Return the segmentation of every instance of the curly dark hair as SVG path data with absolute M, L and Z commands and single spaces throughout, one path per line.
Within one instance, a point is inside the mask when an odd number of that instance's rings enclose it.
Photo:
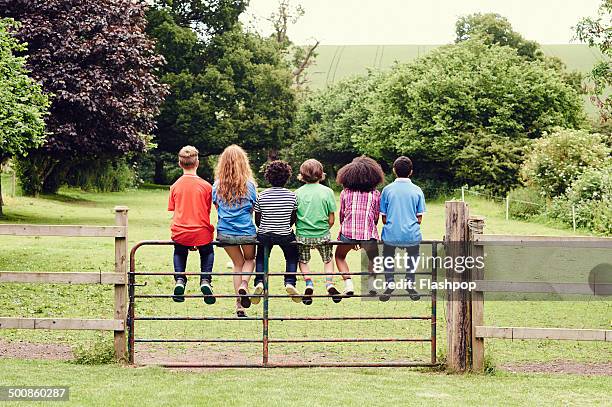
M 366 156 L 362 156 L 356 158 L 350 163 L 341 168 L 337 175 L 336 181 L 346 189 L 363 192 L 369 192 L 375 190 L 377 186 L 384 181 L 384 173 L 380 165 L 374 160 Z
M 292 174 L 292 169 L 290 165 L 286 162 L 281 160 L 276 160 L 268 163 L 265 168 L 264 176 L 267 181 L 274 187 L 283 187 L 287 182 Z

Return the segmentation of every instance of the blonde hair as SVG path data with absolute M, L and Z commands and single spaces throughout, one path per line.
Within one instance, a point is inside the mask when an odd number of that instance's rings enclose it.
M 182 168 L 186 169 L 190 169 L 194 168 L 197 164 L 199 160 L 198 155 L 199 157 L 199 151 L 195 147 L 187 145 L 180 149 L 178 156 L 179 158 L 179 164 Z
M 239 145 L 229 145 L 219 157 L 215 172 L 215 178 L 217 182 L 217 195 L 219 199 L 231 206 L 236 205 L 244 198 L 248 196 L 248 182 L 255 184 L 252 173 L 247 154 Z
M 321 181 L 325 179 L 325 175 L 324 170 L 322 164 L 318 160 L 314 159 L 309 159 L 301 164 L 300 169 L 300 174 L 298 175 L 298 179 L 303 182 L 308 183 L 313 183 Z

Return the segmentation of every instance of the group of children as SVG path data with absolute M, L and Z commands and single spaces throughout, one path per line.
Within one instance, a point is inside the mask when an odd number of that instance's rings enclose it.
M 210 221 L 211 206 L 215 206 L 218 214 L 217 239 L 232 261 L 237 317 L 246 317 L 245 309 L 260 302 L 264 287 L 264 255 L 277 245 L 282 249 L 286 264 L 284 278 L 285 289 L 293 301 L 311 305 L 314 287 L 309 268 L 312 249 L 318 251 L 324 264 L 326 290 L 334 302 L 354 295 L 354 287 L 346 258 L 351 249 L 364 248 L 369 260 L 369 271 L 378 254 L 378 220 L 382 216 L 383 257 L 394 256 L 397 248 L 404 248 L 415 259 L 418 255 L 421 238 L 420 225 L 425 208 L 424 196 L 420 188 L 411 182 L 412 162 L 406 157 L 399 157 L 392 166 L 397 179 L 380 192 L 376 189 L 384 180 L 383 169 L 374 159 L 362 156 L 341 168 L 336 179 L 342 187 L 339 212 L 340 233 L 338 239 L 345 244 L 337 245 L 334 256 L 330 231 L 335 222 L 336 202 L 333 191 L 320 183 L 326 178 L 322 164 L 314 159 L 306 160 L 300 167 L 297 178 L 305 184 L 293 192 L 285 187 L 292 174 L 292 167 L 281 159 L 267 163 L 264 176 L 271 187 L 259 193 L 245 151 L 237 145 L 230 145 L 219 157 L 213 186 L 195 174 L 199 164 L 197 148 L 190 146 L 183 147 L 179 153 L 179 162 L 184 174 L 171 186 L 168 209 L 174 212 L 171 229 L 174 251 L 175 286 L 173 300 L 182 303 L 187 281 L 185 270 L 189 250 L 198 250 L 201 258 L 200 288 L 206 304 L 216 303 L 211 284 L 214 259 L 213 240 L 214 229 Z M 334 286 L 334 257 L 337 268 L 344 281 L 343 292 Z M 302 295 L 296 288 L 298 267 L 305 281 L 305 289 Z M 385 267 L 386 282 L 394 281 L 394 267 Z M 414 281 L 414 264 L 406 270 L 406 279 Z M 379 296 L 382 301 L 388 300 L 393 290 L 388 288 Z M 410 287 L 407 292 L 411 299 L 418 300 L 420 295 Z M 254 272 L 254 291 L 249 294 L 249 281 Z

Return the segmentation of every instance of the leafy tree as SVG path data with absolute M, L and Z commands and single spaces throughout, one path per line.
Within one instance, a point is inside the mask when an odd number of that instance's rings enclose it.
M 161 66 L 163 59 L 154 53 L 154 44 L 144 35 L 146 2 L 138 0 L 90 1 L 86 0 L 5 0 L 0 3 L 0 14 L 20 20 L 23 24 L 17 35 L 21 41 L 27 42 L 27 65 L 35 79 L 41 82 L 45 91 L 52 95 L 50 112 L 46 124 L 50 134 L 42 148 L 31 151 L 29 158 L 21 161 L 22 182 L 27 192 L 36 193 L 40 191 L 55 192 L 72 165 L 91 159 L 105 160 L 144 150 L 148 139 L 146 135 L 154 129 L 154 118 L 165 94 L 165 89 L 158 81 L 153 72 Z
M 456 43 L 476 38 L 487 44 L 495 44 L 510 47 L 516 49 L 518 54 L 533 60 L 538 59 L 542 59 L 543 54 L 538 43 L 534 41 L 527 40 L 514 30 L 507 18 L 495 13 L 477 13 L 461 17 L 456 21 Z
M 49 104 L 47 96 L 42 93 L 41 87 L 30 78 L 25 67 L 25 58 L 15 56 L 13 52 L 21 52 L 25 49 L 25 45 L 18 42 L 15 37 L 11 35 L 10 31 L 18 29 L 20 25 L 9 19 L 0 19 L 0 72 L 4 73 L 0 77 L 0 166 L 11 157 L 24 156 L 31 149 L 40 146 L 44 141 L 45 136 L 44 125 L 44 120 Z M 3 214 L 2 209 L 3 203 L 0 182 L 0 218 Z
M 557 70 L 562 76 L 565 82 L 567 83 L 579 92 L 583 92 L 582 82 L 583 76 L 579 71 L 568 72 L 565 65 L 560 58 L 545 56 L 540 46 L 537 42 L 525 39 L 521 34 L 515 31 L 507 18 L 495 13 L 476 13 L 459 18 L 456 24 L 456 43 L 468 40 L 473 38 L 478 39 L 488 45 L 494 45 L 508 46 L 515 49 L 519 55 L 530 60 L 539 60 L 545 62 L 549 67 Z
M 527 155 L 526 159 L 521 171 L 526 182 L 538 188 L 544 196 L 553 197 L 563 194 L 570 185 L 588 168 L 599 168 L 610 164 L 610 155 L 612 151 L 605 143 L 604 136 L 597 134 L 590 134 L 584 130 L 557 129 L 554 133 L 549 134 L 535 142 Z
M 217 30 L 210 38 L 203 38 L 193 27 L 193 21 L 188 25 L 162 2 L 158 2 L 157 7 L 148 13 L 148 31 L 157 41 L 157 49 L 169 63 L 160 73 L 161 82 L 169 85 L 171 91 L 158 117 L 158 129 L 156 133 L 156 182 L 165 183 L 163 166 L 170 154 L 174 155 L 182 145 L 189 144 L 197 146 L 203 156 L 219 154 L 227 144 L 238 143 L 255 152 L 255 156 L 266 158 L 262 151 L 278 149 L 287 137 L 295 114 L 295 96 L 291 86 L 291 75 L 288 64 L 283 58 L 278 44 L 272 39 L 265 39 L 256 34 L 245 32 L 237 21 L 229 25 L 227 16 L 218 17 L 225 22 L 222 30 Z M 176 0 L 171 4 L 176 8 L 183 9 L 190 1 Z M 204 18 L 197 23 L 201 26 L 214 25 L 210 20 Z M 220 0 L 215 3 L 226 5 L 219 9 L 224 10 L 236 1 L 224 2 Z M 212 12 L 205 15 L 211 18 L 216 15 Z
M 345 164 L 351 162 L 354 157 L 360 154 L 355 136 L 363 133 L 363 126 L 367 124 L 369 113 L 367 106 L 368 100 L 380 79 L 382 74 L 373 72 L 366 76 L 357 76 L 343 80 L 324 90 L 311 94 L 300 104 L 295 122 L 295 142 L 286 148 L 284 156 L 293 164 L 298 165 L 307 158 L 315 158 L 323 163 L 330 179 L 335 178 L 336 171 Z
M 575 28 L 577 39 L 588 44 L 591 47 L 597 47 L 607 57 L 596 64 L 591 71 L 590 78 L 593 82 L 593 86 L 591 90 L 591 99 L 599 109 L 601 119 L 603 122 L 612 120 L 612 100 L 605 92 L 612 84 L 612 41 L 612 0 L 602 0 L 597 17 L 593 18 L 585 18 L 581 19 Z

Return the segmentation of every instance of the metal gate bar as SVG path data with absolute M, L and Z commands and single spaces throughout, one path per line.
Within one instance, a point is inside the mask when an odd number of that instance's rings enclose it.
M 226 364 L 167 363 L 160 366 L 184 368 L 256 368 L 267 367 L 271 368 L 288 367 L 292 368 L 299 367 L 431 367 L 436 365 L 436 290 L 432 289 L 430 294 L 420 294 L 421 297 L 431 297 L 431 316 L 315 316 L 311 317 L 289 316 L 269 316 L 269 298 L 292 298 L 288 295 L 269 295 L 269 276 L 284 276 L 285 273 L 268 273 L 269 257 L 269 250 L 264 251 L 264 293 L 253 297 L 263 297 L 263 316 L 240 318 L 236 317 L 188 316 L 135 316 L 135 303 L 137 298 L 172 298 L 174 295 L 156 294 L 135 294 L 136 276 L 174 276 L 180 273 L 164 272 L 136 272 L 136 252 L 140 247 L 148 245 L 174 245 L 172 241 L 147 240 L 137 243 L 132 249 L 130 255 L 130 269 L 128 276 L 129 307 L 128 312 L 128 346 L 129 362 L 134 364 L 135 343 L 262 343 L 262 363 Z M 431 342 L 430 362 L 385 362 L 309 363 L 269 363 L 269 344 L 274 343 L 366 343 L 369 342 Z M 327 321 L 347 320 L 431 320 L 431 336 L 427 338 L 319 338 L 303 339 L 297 338 L 277 339 L 269 337 L 269 321 Z M 135 338 L 135 324 L 136 320 L 147 321 L 224 321 L 241 320 L 262 321 L 262 339 L 212 338 L 208 339 L 188 338 Z M 417 272 L 416 275 L 432 275 L 432 281 L 436 281 L 437 275 L 436 263 L 434 260 L 431 272 Z M 432 240 L 420 242 L 432 246 L 432 257 L 437 256 L 437 246 L 441 241 Z M 244 273 L 212 272 L 216 276 L 251 275 L 256 273 Z M 215 298 L 236 298 L 236 294 L 219 294 Z M 357 298 L 375 298 L 370 295 L 359 294 L 351 296 Z M 367 272 L 348 273 L 348 275 L 369 276 Z M 203 298 L 203 295 L 184 295 L 185 298 Z M 408 294 L 391 294 L 390 297 L 408 297 Z M 313 298 L 326 298 L 330 295 L 312 295 Z M 342 245 L 348 243 L 335 241 L 330 243 L 334 245 Z M 202 273 L 186 273 L 179 274 L 198 276 Z M 312 276 L 328 274 L 312 272 Z M 224 246 L 215 241 L 213 245 Z M 405 274 L 405 271 L 392 274 Z

